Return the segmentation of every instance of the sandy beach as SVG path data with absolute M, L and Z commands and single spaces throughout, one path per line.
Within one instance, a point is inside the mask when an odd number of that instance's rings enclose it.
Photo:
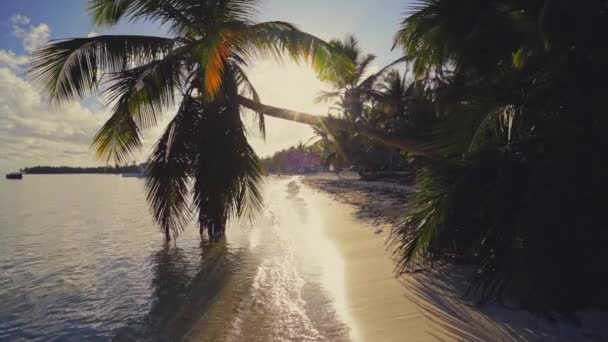
M 326 220 L 326 226 L 331 228 L 328 234 L 335 242 L 345 261 L 345 272 L 347 280 L 348 309 L 352 313 L 355 329 L 354 339 L 362 341 L 608 341 L 608 314 L 604 312 L 582 312 L 577 314 L 577 322 L 549 321 L 525 311 L 507 308 L 497 304 L 479 305 L 473 301 L 464 299 L 467 269 L 461 266 L 449 265 L 433 272 L 395 277 L 394 264 L 387 241 L 392 223 L 397 223 L 407 209 L 407 197 L 412 189 L 406 185 L 377 182 L 361 182 L 352 174 L 320 174 L 303 177 L 304 191 L 310 191 L 320 217 Z
M 310 195 L 314 200 L 315 208 L 323 219 L 327 227 L 335 227 L 328 232 L 329 237 L 334 240 L 345 262 L 344 269 L 348 301 L 348 309 L 354 320 L 350 337 L 355 341 L 434 341 L 431 328 L 424 316 L 418 309 L 414 302 L 404 296 L 404 289 L 393 273 L 393 264 L 385 247 L 386 235 L 386 225 L 382 224 L 375 225 L 376 231 L 372 231 L 359 217 L 355 206 L 338 203 L 324 194 Z

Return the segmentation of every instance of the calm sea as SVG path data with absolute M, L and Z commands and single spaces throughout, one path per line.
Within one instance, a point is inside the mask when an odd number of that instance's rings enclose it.
M 323 225 L 313 213 L 310 200 L 302 192 L 298 181 L 290 178 L 269 178 L 265 185 L 266 208 L 253 223 L 235 221 L 230 223 L 225 241 L 212 245 L 202 242 L 195 227 L 189 227 L 175 243 L 166 244 L 157 226 L 153 223 L 146 204 L 144 180 L 110 175 L 25 175 L 22 181 L 0 180 L 0 341 L 37 340 L 41 341 L 170 340 L 239 341 L 337 341 L 349 339 L 349 330 L 334 299 L 345 289 L 336 272 L 340 272 L 340 257 L 331 241 L 326 239 Z

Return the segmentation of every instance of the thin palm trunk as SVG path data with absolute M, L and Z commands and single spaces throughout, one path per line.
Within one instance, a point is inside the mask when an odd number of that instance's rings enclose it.
M 380 130 L 370 126 L 351 122 L 347 120 L 330 117 L 325 117 L 276 107 L 263 104 L 241 96 L 239 100 L 242 105 L 256 112 L 273 117 L 319 127 L 329 130 L 340 130 L 352 133 L 357 133 L 367 137 L 380 144 L 400 149 L 421 156 L 428 155 L 428 151 L 424 149 L 420 143 L 412 139 L 390 135 Z

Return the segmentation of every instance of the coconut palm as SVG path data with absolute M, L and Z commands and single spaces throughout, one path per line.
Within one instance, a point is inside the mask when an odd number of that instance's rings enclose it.
M 67 39 L 53 42 L 34 53 L 29 74 L 41 87 L 52 103 L 59 103 L 79 98 L 101 91 L 112 106 L 112 115 L 93 139 L 93 147 L 99 158 L 123 162 L 142 146 L 142 131 L 156 125 L 164 113 L 177 105 L 175 116 L 156 145 L 151 157 L 147 182 L 149 201 L 156 219 L 168 238 L 178 234 L 188 222 L 193 212 L 198 212 L 198 222 L 201 230 L 206 229 L 211 240 L 222 236 L 227 218 L 236 215 L 242 216 L 261 206 L 259 187 L 261 173 L 257 157 L 248 144 L 241 116 L 240 95 L 258 103 L 259 99 L 245 72 L 246 67 L 254 58 L 270 56 L 279 59 L 285 56 L 297 61 L 309 61 L 321 78 L 331 78 L 334 72 L 349 72 L 349 63 L 329 45 L 285 22 L 256 22 L 255 17 L 257 0 L 200 1 L 196 0 L 89 0 L 89 9 L 94 22 L 101 26 L 113 25 L 121 20 L 157 22 L 168 29 L 168 37 L 157 37 L 130 35 L 104 35 L 86 38 Z M 259 129 L 264 132 L 263 116 L 259 114 Z
M 405 75 L 395 69 L 391 69 L 382 79 L 377 86 L 376 99 L 374 108 L 381 126 L 389 133 L 393 135 L 413 135 L 415 129 L 420 130 L 430 124 L 436 115 L 436 110 L 433 104 L 433 92 L 427 90 L 422 82 L 409 80 Z
M 370 68 L 376 59 L 375 55 L 362 53 L 357 39 L 350 34 L 343 40 L 333 39 L 328 43 L 348 58 L 355 66 L 355 72 L 338 74 L 326 81 L 333 89 L 329 91 L 323 91 L 317 96 L 316 101 L 334 102 L 332 108 L 338 111 L 337 117 L 342 118 L 349 122 L 366 125 L 373 127 L 387 135 L 386 131 L 379 127 L 376 112 L 369 106 L 373 101 L 378 99 L 380 95 L 375 88 L 376 84 L 387 71 L 395 64 L 403 62 L 403 58 L 399 59 L 378 71 L 370 75 Z M 367 150 L 371 147 L 370 137 L 350 131 L 327 131 L 322 127 L 315 132 L 327 146 L 331 146 L 334 151 L 333 156 L 348 160 L 360 170 L 367 169 L 369 165 L 366 161 L 369 154 Z M 374 142 L 382 144 L 379 140 Z
M 393 62 L 374 73 L 369 75 L 371 64 L 376 60 L 376 56 L 372 54 L 363 54 L 359 46 L 358 40 L 354 36 L 350 35 L 343 40 L 332 39 L 329 44 L 346 57 L 355 65 L 355 72 L 347 72 L 336 74 L 335 77 L 325 80 L 332 86 L 333 90 L 321 92 L 315 101 L 332 101 L 336 100 L 342 116 L 352 122 L 357 122 L 364 121 L 365 104 L 376 97 L 375 85 L 384 74 L 393 66 L 404 61 L 404 57 Z

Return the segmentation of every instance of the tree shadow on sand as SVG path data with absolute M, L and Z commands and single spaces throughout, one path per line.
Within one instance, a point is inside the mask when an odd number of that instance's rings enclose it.
M 467 270 L 460 266 L 448 265 L 434 271 L 403 277 L 401 281 L 406 291 L 406 297 L 416 304 L 429 323 L 429 329 L 432 335 L 439 341 L 470 341 L 474 342 L 497 341 L 513 342 L 522 341 L 603 341 L 606 336 L 589 331 L 584 331 L 571 323 L 561 322 L 552 322 L 540 318 L 526 311 L 513 309 L 496 304 L 484 305 L 480 306 L 465 299 Z

